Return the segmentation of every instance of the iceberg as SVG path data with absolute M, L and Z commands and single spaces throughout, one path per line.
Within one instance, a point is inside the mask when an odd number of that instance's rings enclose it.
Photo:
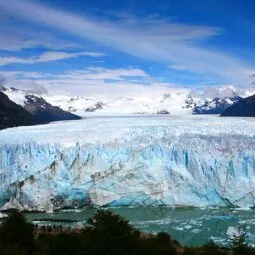
M 255 119 L 235 118 L 224 118 L 208 116 L 188 116 L 184 117 L 164 116 L 145 116 L 143 117 L 96 117 L 75 121 L 59 122 L 37 126 L 12 128 L 0 131 L 0 205 L 2 209 L 18 208 L 24 210 L 50 211 L 66 208 L 81 208 L 87 206 L 99 207 L 104 206 L 193 206 L 197 207 L 218 206 L 255 207 Z

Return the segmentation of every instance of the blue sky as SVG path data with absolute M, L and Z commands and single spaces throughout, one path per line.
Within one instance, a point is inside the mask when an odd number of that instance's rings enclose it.
M 22 0 L 0 0 L 0 70 L 8 84 L 26 87 L 45 87 L 50 91 L 75 94 L 80 93 L 90 94 L 102 92 L 114 91 L 123 92 L 158 88 L 159 91 L 178 86 L 192 88 L 224 85 L 229 84 L 239 87 L 251 87 L 253 80 L 252 76 L 255 71 L 255 54 L 254 50 L 255 34 L 255 2 L 251 0 L 156 0 L 125 0 L 121 1 L 113 0 L 36 0 L 32 1 Z

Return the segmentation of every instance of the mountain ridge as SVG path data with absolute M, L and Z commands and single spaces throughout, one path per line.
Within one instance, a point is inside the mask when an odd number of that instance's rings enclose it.
M 236 117 L 255 117 L 255 95 L 242 99 L 231 106 L 224 111 L 221 115 L 223 117 L 231 116 Z
M 28 100 L 27 96 L 32 97 L 40 98 L 53 106 L 68 112 L 82 117 L 96 115 L 116 115 L 140 115 L 161 114 L 180 115 L 203 114 L 215 114 L 219 115 L 230 106 L 239 101 L 242 97 L 238 96 L 237 92 L 233 88 L 221 89 L 216 93 L 196 93 L 187 89 L 177 88 L 173 88 L 171 93 L 160 94 L 154 96 L 144 95 L 128 96 L 112 95 L 82 96 L 84 95 L 76 96 L 46 94 L 40 94 L 40 95 L 13 88 L 7 88 L 4 93 L 6 93 L 13 101 L 25 108 Z
M 65 120 L 78 120 L 82 118 L 69 112 L 65 111 L 60 108 L 56 106 L 53 106 L 46 101 L 46 100 L 41 97 L 38 97 L 34 95 L 26 95 L 25 98 L 26 99 L 24 109 L 26 110 L 34 116 L 35 121 L 39 124 L 43 124 L 46 122 L 58 121 Z
M 0 129 L 4 129 L 4 128 L 20 126 L 27 125 L 31 125 L 35 124 L 34 119 L 33 121 L 33 116 L 23 108 L 9 99 L 7 95 L 0 91 Z
M 21 101 L 18 99 L 16 103 L 7 96 L 9 95 L 3 92 L 9 91 L 2 87 L 2 93 L 0 90 L 0 129 L 3 129 L 11 127 L 32 125 L 45 124 L 55 121 L 70 120 L 77 120 L 81 119 L 81 117 L 65 111 L 59 108 L 60 107 L 53 106 L 42 98 L 34 95 L 24 95 L 24 100 L 23 104 L 20 104 Z M 12 92 L 18 92 L 20 91 L 12 88 Z

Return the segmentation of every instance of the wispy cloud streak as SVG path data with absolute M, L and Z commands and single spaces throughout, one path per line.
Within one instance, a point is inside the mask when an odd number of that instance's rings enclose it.
M 4 57 L 0 57 L 0 66 L 3 66 L 11 64 L 33 64 L 43 62 L 48 62 L 66 59 L 74 58 L 82 56 L 97 57 L 101 57 L 105 55 L 106 54 L 94 52 L 84 52 L 72 53 L 60 51 L 49 51 L 43 53 L 39 56 L 36 56 L 28 58 L 12 57 L 13 56 Z
M 217 28 L 201 26 L 194 26 L 174 23 L 170 23 L 165 20 L 145 19 L 141 20 L 137 19 L 129 20 L 121 19 L 117 22 L 113 22 L 109 20 L 96 19 L 85 15 L 79 16 L 71 13 L 45 6 L 36 2 L 16 0 L 10 0 L 8 1 L 0 0 L 0 8 L 14 14 L 14 16 L 55 29 L 61 30 L 74 35 L 112 48 L 119 51 L 130 54 L 134 56 L 150 60 L 163 62 L 168 66 L 184 66 L 190 71 L 211 75 L 219 77 L 224 81 L 238 83 L 249 83 L 249 78 L 244 71 L 251 67 L 243 61 L 232 55 L 210 48 L 207 40 L 211 37 L 219 35 L 222 31 Z

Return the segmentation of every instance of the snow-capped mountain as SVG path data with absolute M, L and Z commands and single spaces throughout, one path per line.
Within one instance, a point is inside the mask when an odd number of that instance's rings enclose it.
M 52 105 L 60 108 L 65 111 L 81 116 L 95 115 L 117 115 L 150 114 L 164 114 L 179 115 L 202 114 L 221 114 L 224 110 L 241 99 L 234 88 L 225 86 L 209 92 L 196 92 L 181 88 L 175 88 L 171 89 L 171 92 L 160 95 L 150 96 L 146 95 L 142 96 L 123 96 L 115 95 L 93 96 L 78 96 L 56 95 L 49 94 L 39 95 L 34 94 L 35 97 L 41 98 Z M 27 96 L 34 95 L 23 90 L 11 89 L 5 89 L 4 93 L 6 93 L 12 101 L 24 107 L 27 102 Z M 242 94 L 246 94 L 245 90 Z
M 47 102 L 41 97 L 40 97 L 33 95 L 26 95 L 25 97 L 26 101 L 25 102 L 24 109 L 31 113 L 34 117 L 35 121 L 40 124 L 42 124 L 46 122 L 58 121 L 65 120 L 77 120 L 82 118 L 78 116 L 64 110 L 56 106 L 53 106 Z
M 233 97 L 218 98 L 210 99 L 205 99 L 201 101 L 199 100 L 195 101 L 191 98 L 187 99 L 187 105 L 192 105 L 192 112 L 195 114 L 220 114 L 224 111 L 230 106 L 242 99 L 241 97 L 237 96 Z
M 87 115 L 87 113 L 91 113 L 101 115 L 138 114 L 164 114 L 179 115 L 202 114 L 220 114 L 231 105 L 239 101 L 242 97 L 246 97 L 253 94 L 254 91 L 251 91 L 243 89 L 238 89 L 232 86 L 224 86 L 216 88 L 212 88 L 202 91 L 197 91 L 181 88 L 172 88 L 171 92 L 160 95 L 139 97 L 137 96 L 130 97 L 110 95 L 89 97 L 83 96 L 70 97 L 66 96 L 49 96 L 47 99 L 51 104 L 56 105 L 65 110 L 77 113 L 79 115 Z
M 218 98 L 206 98 L 192 97 L 187 93 L 171 93 L 167 94 L 163 94 L 162 96 L 153 98 L 128 98 L 124 97 L 114 98 L 89 98 L 83 97 L 61 98 L 62 100 L 58 97 L 58 99 L 49 97 L 47 100 L 56 105 L 68 111 L 74 112 L 81 116 L 89 112 L 96 113 L 100 115 L 111 114 L 165 114 L 179 115 L 200 114 L 220 114 L 227 108 L 241 99 L 239 96 Z
M 25 125 L 30 125 L 35 124 L 34 120 L 32 115 L 20 106 L 11 101 L 4 93 L 0 92 L 0 129 L 4 129 L 5 128 L 18 126 Z
M 4 88 L 2 89 L 6 96 L 8 96 L 9 100 L 20 106 L 28 113 L 32 116 L 32 123 L 34 124 L 43 124 L 48 123 L 53 121 L 68 120 L 77 120 L 82 118 L 78 116 L 64 110 L 56 106 L 53 106 L 40 96 L 30 94 L 29 95 L 27 91 L 20 90 L 13 88 Z
M 92 113 L 100 115 L 111 115 L 134 114 L 147 114 L 168 113 L 176 115 L 190 114 L 192 112 L 184 107 L 186 98 L 189 92 L 188 90 L 184 90 L 176 89 L 170 94 L 164 94 L 160 96 L 154 98 L 150 97 L 136 97 L 114 96 L 104 95 L 106 96 L 95 96 L 91 97 L 81 96 L 72 97 L 64 96 L 46 96 L 46 100 L 50 102 L 52 105 L 56 105 L 65 110 L 68 111 L 74 112 L 79 115 L 86 115 Z
M 223 112 L 222 112 L 221 116 L 234 116 L 251 117 L 255 117 L 255 95 L 248 97 L 238 101 L 238 102 L 234 104 Z

